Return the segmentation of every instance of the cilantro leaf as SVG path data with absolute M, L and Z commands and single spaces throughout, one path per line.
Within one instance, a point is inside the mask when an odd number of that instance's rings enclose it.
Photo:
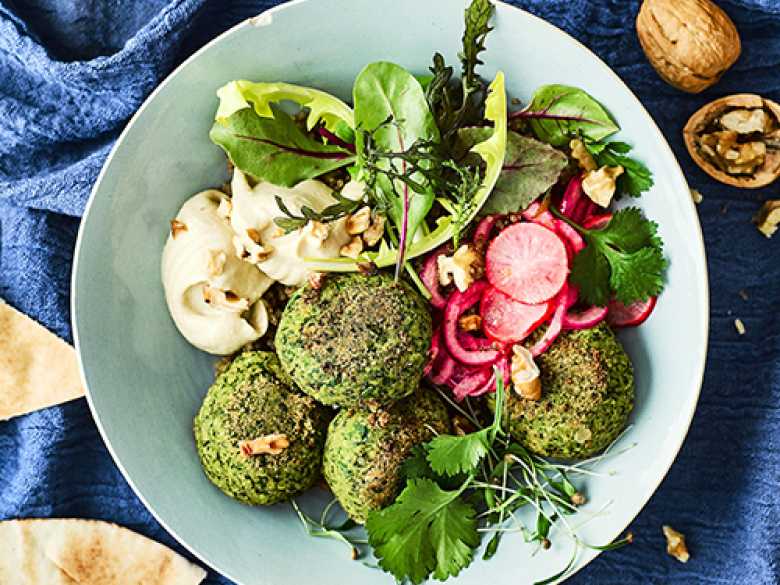
M 588 245 L 575 257 L 572 266 L 570 277 L 571 282 L 578 288 L 579 295 L 586 303 L 604 307 L 608 303 L 610 295 L 610 269 L 609 264 L 605 256 L 596 246 Z
M 462 473 L 469 473 L 477 467 L 482 459 L 488 452 L 490 447 L 489 440 L 489 429 L 482 430 L 462 436 L 440 435 L 434 438 L 428 445 L 428 461 L 432 470 L 438 474 L 453 476 Z
M 633 149 L 630 145 L 622 142 L 590 142 L 585 144 L 598 166 L 620 166 L 624 167 L 624 173 L 617 179 L 617 194 L 627 194 L 633 197 L 637 197 L 652 187 L 654 183 L 651 172 L 643 163 L 626 155 Z
M 644 218 L 638 208 L 627 208 L 616 212 L 609 224 L 601 230 L 585 230 L 577 226 L 588 245 L 574 259 L 570 280 L 578 287 L 581 298 L 586 303 L 603 306 L 609 301 L 611 291 L 621 303 L 627 304 L 659 294 L 663 287 L 663 273 L 667 264 L 663 254 L 661 239 L 657 235 L 657 224 Z
M 494 419 L 491 425 L 479 431 L 460 436 L 448 435 L 439 435 L 427 444 L 427 459 L 431 469 L 437 474 L 450 477 L 460 474 L 467 474 L 473 472 L 492 447 L 497 435 L 502 432 L 501 427 L 505 397 L 503 376 L 496 368 L 495 372 L 496 382 L 496 391 Z
M 643 300 L 650 296 L 658 295 L 663 288 L 663 272 L 666 266 L 666 261 L 661 250 L 655 247 L 645 247 L 633 253 L 627 254 L 614 251 L 607 256 L 611 267 L 610 285 L 615 292 L 616 299 L 626 305 L 638 300 Z
M 479 545 L 480 539 L 477 529 L 476 510 L 460 498 L 463 488 L 452 491 L 444 491 L 433 481 L 423 478 L 409 480 L 404 489 L 392 505 L 381 510 L 371 512 L 366 523 L 369 539 L 381 567 L 395 576 L 398 581 L 408 580 L 418 585 L 432 573 L 435 578 L 442 580 L 456 575 L 471 562 L 475 548 Z

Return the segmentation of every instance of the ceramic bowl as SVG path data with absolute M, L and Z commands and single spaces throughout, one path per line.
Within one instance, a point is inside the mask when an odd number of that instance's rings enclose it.
M 340 543 L 308 537 L 288 505 L 252 509 L 229 499 L 208 482 L 200 467 L 192 437 L 192 420 L 213 377 L 214 358 L 191 347 L 178 333 L 167 312 L 160 280 L 160 259 L 170 222 L 180 205 L 193 193 L 225 181 L 225 155 L 207 139 L 217 102 L 215 90 L 232 79 L 283 81 L 321 88 L 349 100 L 353 79 L 364 65 L 375 60 L 392 60 L 417 73 L 425 73 L 435 50 L 456 63 L 462 29 L 463 0 L 396 0 L 382 5 L 364 0 L 307 0 L 285 4 L 236 26 L 193 55 L 155 90 L 127 126 L 112 151 L 93 190 L 79 235 L 73 281 L 73 327 L 90 405 L 105 442 L 128 481 L 158 520 L 184 545 L 207 564 L 243 585 L 284 585 L 316 582 L 320 585 L 390 585 L 392 577 L 351 559 Z M 491 78 L 498 68 L 506 72 L 508 93 L 525 100 L 540 83 L 563 83 L 583 87 L 609 108 L 623 128 L 618 138 L 635 144 L 635 154 L 653 170 L 656 186 L 638 202 L 660 225 L 670 263 L 667 286 L 652 317 L 644 326 L 620 334 L 637 368 L 637 404 L 630 427 L 614 455 L 596 468 L 607 475 L 586 480 L 590 503 L 582 510 L 581 520 L 608 506 L 580 530 L 586 541 L 606 544 L 621 533 L 657 489 L 682 444 L 696 405 L 705 361 L 708 323 L 708 290 L 704 250 L 699 223 L 682 172 L 658 128 L 633 94 L 603 62 L 561 30 L 521 10 L 499 3 L 482 74 Z M 489 562 L 477 560 L 453 582 L 464 585 L 517 585 L 550 576 L 567 564 L 573 544 L 560 534 L 551 550 L 538 554 L 518 536 L 505 538 L 497 556 Z M 313 507 L 328 497 L 316 488 L 302 503 Z M 593 559 L 597 553 L 587 549 L 578 556 L 576 569 Z

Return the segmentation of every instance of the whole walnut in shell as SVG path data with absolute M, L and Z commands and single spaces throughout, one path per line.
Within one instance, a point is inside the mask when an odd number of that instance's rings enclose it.
M 636 23 L 639 40 L 650 63 L 662 78 L 676 88 L 692 93 L 698 93 L 715 84 L 740 55 L 741 43 L 736 27 L 726 13 L 710 0 L 645 0 L 640 9 Z
M 691 116 L 683 131 L 685 144 L 693 160 L 707 173 L 718 181 L 737 187 L 756 188 L 765 186 L 780 177 L 780 105 L 756 94 L 737 94 L 718 99 L 704 106 Z

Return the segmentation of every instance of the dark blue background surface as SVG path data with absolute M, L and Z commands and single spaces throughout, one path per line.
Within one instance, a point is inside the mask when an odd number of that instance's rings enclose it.
M 638 0 L 515 0 L 517 4 L 564 28 L 606 60 L 638 95 L 660 125 L 684 167 L 690 183 L 705 195 L 699 209 L 707 247 L 712 296 L 712 318 L 708 367 L 700 404 L 685 446 L 661 488 L 633 525 L 635 545 L 603 555 L 571 581 L 578 584 L 683 583 L 770 585 L 780 582 L 780 235 L 767 242 L 749 221 L 763 199 L 780 196 L 780 184 L 760 191 L 743 191 L 714 183 L 692 164 L 682 144 L 681 130 L 689 115 L 705 102 L 725 94 L 751 91 L 780 101 L 780 0 L 733 0 L 721 2 L 742 33 L 743 57 L 716 87 L 698 96 L 685 95 L 660 81 L 643 57 L 633 29 Z M 0 0 L 0 296 L 65 338 L 70 339 L 68 302 L 70 265 L 80 215 L 103 160 L 127 120 L 153 88 L 176 64 L 226 28 L 279 2 L 267 0 L 28 0 Z M 105 449 L 83 399 L 0 424 L 0 518 L 44 516 L 89 517 L 114 521 L 175 546 L 130 490 Z M 693 559 L 685 566 L 665 555 L 660 525 L 669 522 L 688 536 Z M 737 315 L 746 323 L 747 335 L 738 336 L 732 323 Z M 541 65 L 518 60 L 518 70 Z M 211 585 L 228 581 L 211 574 Z M 747 302 L 737 294 L 744 289 L 749 295 Z

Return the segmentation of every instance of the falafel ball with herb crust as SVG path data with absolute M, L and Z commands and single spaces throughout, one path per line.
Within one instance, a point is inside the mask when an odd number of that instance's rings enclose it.
M 572 459 L 589 457 L 604 449 L 616 439 L 625 427 L 634 403 L 634 376 L 631 362 L 619 341 L 607 325 L 602 324 L 592 329 L 572 331 L 561 334 L 549 350 L 537 359 L 541 374 L 542 398 L 537 401 L 523 399 L 515 392 L 508 392 L 506 408 L 510 418 L 510 431 L 512 436 L 532 452 L 544 456 Z
M 239 355 L 217 378 L 210 388 L 194 421 L 194 431 L 197 449 L 206 475 L 224 493 L 244 503 L 254 505 L 268 505 L 289 499 L 312 486 L 320 477 L 322 454 L 331 412 L 308 396 L 292 388 L 292 383 L 274 353 L 249 351 Z
M 360 523 L 366 522 L 369 511 L 379 509 L 392 503 L 400 490 L 403 478 L 402 464 L 415 446 L 430 440 L 437 434 L 448 433 L 450 428 L 448 413 L 443 403 L 433 391 L 424 388 L 389 407 L 372 412 L 356 409 L 342 409 L 330 424 L 324 454 L 323 473 L 331 489 L 350 518 Z
M 394 402 L 417 390 L 427 356 L 432 334 L 431 317 L 424 299 L 406 283 L 395 281 L 385 273 L 369 276 L 351 274 L 326 277 L 319 289 L 309 284 L 292 296 L 282 316 L 275 339 L 276 346 L 282 365 L 301 389 L 319 401 L 328 405 L 373 407 Z

